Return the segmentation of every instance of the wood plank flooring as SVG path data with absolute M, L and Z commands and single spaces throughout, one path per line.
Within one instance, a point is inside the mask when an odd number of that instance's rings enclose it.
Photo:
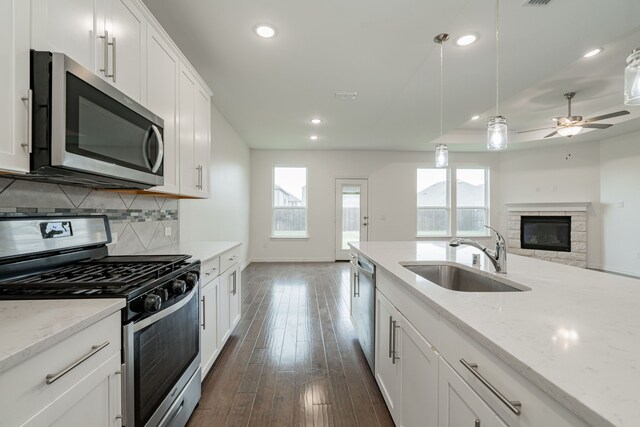
M 244 270 L 242 278 L 242 319 L 204 382 L 201 401 L 188 423 L 188 427 L 247 426 L 382 426 L 394 426 L 393 422 L 355 336 L 349 317 L 349 263 L 254 263 Z

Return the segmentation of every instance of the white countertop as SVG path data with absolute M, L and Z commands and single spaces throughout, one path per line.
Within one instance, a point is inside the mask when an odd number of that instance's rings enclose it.
M 64 300 L 22 300 L 0 301 L 0 373 L 91 325 L 119 310 L 125 306 L 125 299 L 68 299 Z
M 194 258 L 205 261 L 215 257 L 242 244 L 238 241 L 190 241 L 188 242 L 182 242 L 164 246 L 142 252 L 139 254 L 158 255 L 164 255 L 181 254 L 190 255 Z
M 480 293 L 457 292 L 442 288 L 418 276 L 400 265 L 400 262 L 457 263 L 493 276 L 494 269 L 483 254 L 481 267 L 471 267 L 471 254 L 480 252 L 469 246 L 451 248 L 444 242 L 363 242 L 351 244 L 355 249 L 406 284 L 414 294 L 491 351 L 506 363 L 563 405 L 593 426 L 640 426 L 640 280 L 582 269 L 516 255 L 508 254 L 508 274 L 498 276 L 531 288 L 528 292 Z

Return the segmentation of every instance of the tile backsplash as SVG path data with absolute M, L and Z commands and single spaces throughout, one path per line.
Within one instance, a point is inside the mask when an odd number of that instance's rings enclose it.
M 95 190 L 88 188 L 0 178 L 0 216 L 42 215 L 47 216 L 108 215 L 112 233 L 117 233 L 117 242 L 110 245 L 110 253 L 118 255 L 134 253 L 174 243 L 179 240 L 178 219 L 178 200 L 153 196 Z M 170 228 L 170 236 L 166 236 L 168 230 Z

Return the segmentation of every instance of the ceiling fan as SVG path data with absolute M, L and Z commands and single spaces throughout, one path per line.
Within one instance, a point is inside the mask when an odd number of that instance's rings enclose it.
M 607 114 L 586 119 L 583 120 L 583 116 L 573 116 L 571 110 L 571 103 L 576 93 L 574 92 L 564 93 L 564 97 L 568 100 L 568 112 L 567 116 L 553 118 L 556 122 L 556 126 L 552 127 L 528 130 L 517 132 L 518 134 L 549 129 L 553 129 L 555 130 L 543 138 L 548 138 L 558 134 L 568 137 L 574 136 L 582 131 L 582 129 L 605 129 L 614 125 L 612 124 L 607 124 L 593 123 L 595 122 L 624 115 L 630 114 L 629 111 L 623 110 Z

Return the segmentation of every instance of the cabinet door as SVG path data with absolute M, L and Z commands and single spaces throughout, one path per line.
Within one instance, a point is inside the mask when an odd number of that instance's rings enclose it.
M 506 427 L 506 425 L 452 368 L 441 358 L 439 358 L 439 427 L 451 427 L 470 426 L 477 427 Z
M 234 270 L 232 269 L 227 269 L 220 277 L 220 281 L 218 299 L 218 310 L 217 314 L 218 326 L 218 348 L 221 349 L 228 338 L 230 334 L 230 307 L 231 275 Z
M 240 269 L 237 265 L 233 270 L 230 276 L 230 305 L 229 313 L 230 323 L 230 328 L 232 331 L 239 321 L 241 315 L 240 310 L 241 298 L 241 294 L 240 290 L 241 286 L 240 273 Z
M 79 382 L 23 424 L 24 427 L 83 427 L 87 426 L 98 427 L 114 427 L 122 425 L 121 406 L 122 387 L 120 371 L 120 353 L 118 352 L 94 371 Z
M 33 48 L 37 50 L 60 52 L 64 53 L 86 68 L 93 70 L 97 68 L 95 59 L 96 45 L 101 43 L 99 38 L 103 33 L 102 27 L 97 32 L 96 23 L 99 16 L 98 10 L 102 5 L 101 1 L 71 0 L 32 0 L 32 40 Z
M 196 167 L 199 167 L 199 176 L 197 176 L 197 190 L 199 197 L 210 197 L 210 182 L 211 146 L 211 99 L 205 89 L 198 85 L 196 89 L 195 108 L 195 117 L 194 156 Z
M 180 163 L 180 177 L 179 182 L 181 195 L 197 196 L 196 186 L 198 171 L 195 159 L 194 145 L 195 129 L 195 114 L 196 82 L 195 78 L 185 66 L 181 65 L 179 83 L 179 141 Z
M 396 325 L 400 318 L 399 314 L 393 306 L 380 292 L 376 292 L 376 342 L 375 377 L 392 416 L 396 424 L 400 425 L 400 400 L 401 396 L 400 381 L 400 365 L 392 352 L 394 344 L 393 334 L 397 331 Z M 398 334 L 396 334 L 396 346 Z
M 124 93 L 139 103 L 143 102 L 143 82 L 145 75 L 145 68 L 146 20 L 132 0 L 110 0 L 106 26 L 108 31 L 111 45 L 110 53 L 109 70 L 107 79 Z
M 163 163 L 164 177 L 164 185 L 150 190 L 155 191 L 175 194 L 179 194 L 179 171 L 176 121 L 177 117 L 179 61 L 178 57 L 168 44 L 153 27 L 149 26 L 147 40 L 147 76 L 146 80 L 147 90 L 147 98 L 146 103 L 148 108 L 164 120 L 164 130 L 163 134 L 164 144 L 164 159 Z
M 218 296 L 219 278 L 216 278 L 201 289 L 201 310 L 200 314 L 201 328 L 201 357 L 202 379 L 203 380 L 213 364 L 218 353 L 217 336 L 217 314 Z
M 424 427 L 436 427 L 438 423 L 438 355 L 432 347 L 413 327 L 405 318 L 401 317 L 400 321 L 399 338 L 396 343 L 401 371 L 401 410 L 400 425 L 407 427 L 419 426 Z
M 29 154 L 27 145 L 30 132 L 28 128 L 29 102 L 24 100 L 29 94 L 29 1 L 21 0 L 1 0 L 0 5 L 0 55 L 3 59 L 0 63 L 0 169 L 7 171 L 29 172 Z

